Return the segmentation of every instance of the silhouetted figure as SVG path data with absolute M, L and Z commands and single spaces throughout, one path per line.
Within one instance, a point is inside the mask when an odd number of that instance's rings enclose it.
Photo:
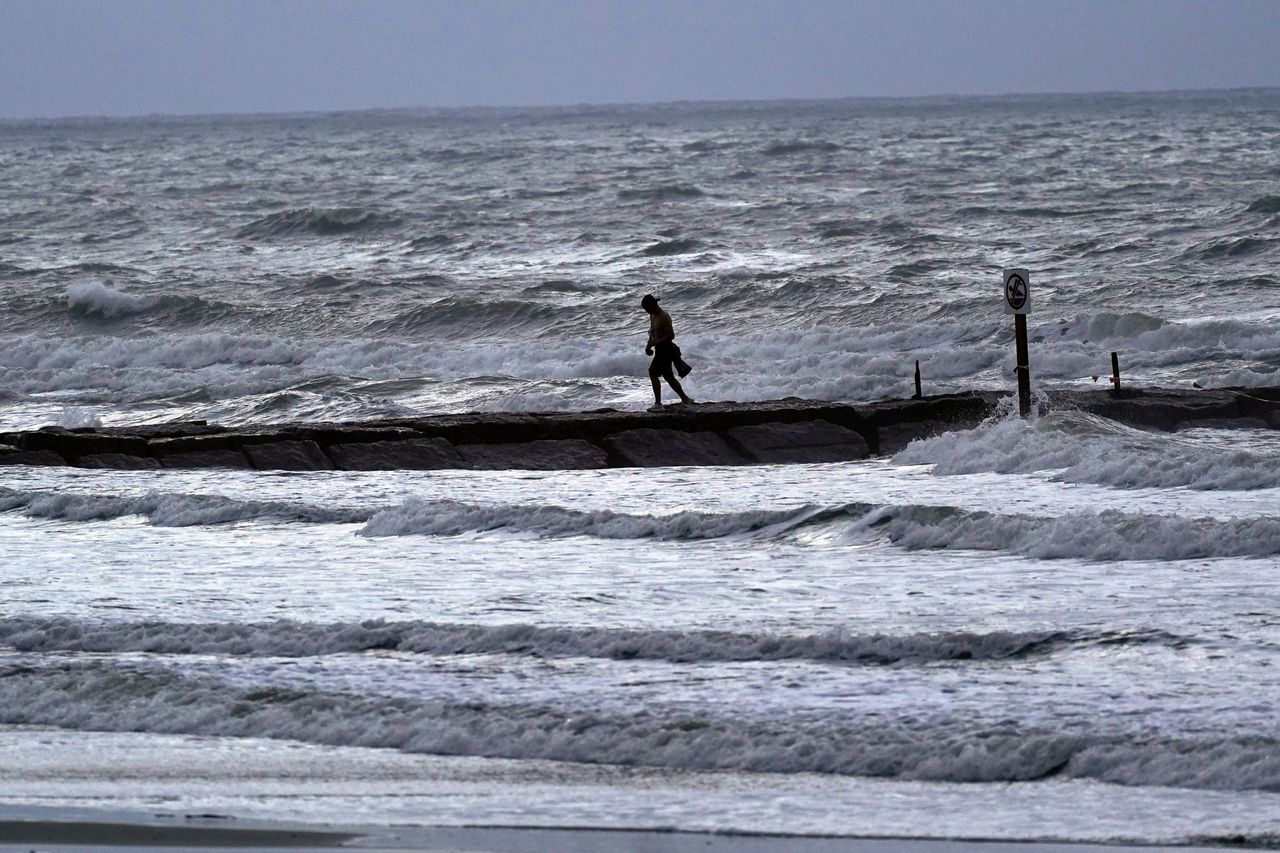
M 682 360 L 680 350 L 674 342 L 675 336 L 671 319 L 668 313 L 659 307 L 658 300 L 650 293 L 641 300 L 641 305 L 650 316 L 650 331 L 645 353 L 654 357 L 648 369 L 656 401 L 649 411 L 658 411 L 662 410 L 660 378 L 664 378 L 672 389 L 686 404 L 694 402 L 684 391 L 673 371 L 677 370 L 682 378 L 692 369 Z

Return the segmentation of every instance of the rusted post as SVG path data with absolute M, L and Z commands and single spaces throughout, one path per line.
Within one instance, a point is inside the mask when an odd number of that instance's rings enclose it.
M 1111 381 L 1113 386 L 1113 395 L 1119 396 L 1121 387 L 1119 363 L 1117 352 L 1111 352 L 1112 373 L 1112 377 Z
M 913 399 L 922 399 L 922 392 L 921 377 L 920 364 L 919 360 L 915 360 L 915 372 L 914 376 L 915 386 L 915 393 Z
M 1026 418 L 1031 414 L 1031 390 L 1029 360 L 1029 351 L 1026 314 L 1015 314 L 1016 368 L 1018 383 L 1019 409 L 1021 417 Z

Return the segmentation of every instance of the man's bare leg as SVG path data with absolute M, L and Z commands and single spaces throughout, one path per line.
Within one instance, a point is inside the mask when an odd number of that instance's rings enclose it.
M 666 377 L 668 383 L 684 403 L 688 403 L 691 402 L 691 398 L 686 395 L 679 381 L 673 376 Z M 655 388 L 657 388 L 657 379 L 654 380 Z
M 650 375 L 654 394 L 655 406 L 661 406 L 661 388 L 659 375 Z

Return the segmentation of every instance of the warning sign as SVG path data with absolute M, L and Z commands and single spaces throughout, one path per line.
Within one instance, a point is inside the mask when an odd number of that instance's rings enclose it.
M 1029 314 L 1030 300 L 1030 280 L 1029 271 L 1022 269 L 1003 269 L 1004 295 L 1006 313 L 1013 314 Z

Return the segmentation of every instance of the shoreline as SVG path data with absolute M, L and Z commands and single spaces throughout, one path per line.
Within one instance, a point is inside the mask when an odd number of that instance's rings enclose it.
M 961 849 L 985 853 L 1123 853 L 1136 850 L 1171 849 L 1193 853 L 1225 850 L 1267 850 L 1275 846 L 1253 846 L 1239 839 L 1222 839 L 1220 843 L 1162 844 L 1122 841 L 1111 843 L 1047 839 L 951 838 L 817 835 L 558 826 L 354 826 L 275 823 L 218 816 L 164 817 L 105 813 L 90 821 L 85 811 L 63 817 L 48 814 L 28 820 L 20 816 L 20 810 L 0 807 L 0 851 L 30 850 L 30 844 L 57 851 L 194 849 L 261 850 L 356 849 L 360 850 L 485 851 L 489 853 L 627 853 L 809 853 L 931 853 Z
M 895 453 L 912 441 L 956 429 L 972 428 L 998 412 L 1009 392 L 974 391 L 850 405 L 794 398 L 749 403 L 721 402 L 669 406 L 657 413 L 601 409 L 582 412 L 509 412 L 448 414 L 363 422 L 266 424 L 231 428 L 199 421 L 132 427 L 42 428 L 38 430 L 0 433 L 0 465 L 71 466 L 94 469 L 139 470 L 203 468 L 310 471 L 333 470 L 581 470 L 605 468 L 848 462 Z M 1075 410 L 1139 428 L 1164 431 L 1201 427 L 1280 429 L 1280 387 L 1271 388 L 1191 389 L 1055 390 L 1043 396 L 1051 410 Z
M 196 823 L 178 825 L 144 821 L 108 820 L 93 821 L 44 819 L 28 820 L 0 819 L 0 850 L 10 845 L 63 845 L 79 847 L 142 848 L 150 849 L 167 847 L 188 848 L 287 849 L 337 848 L 361 837 L 358 832 L 334 831 L 282 825 L 277 827 L 255 826 L 218 826 Z
M 1040 853 L 1053 843 L 1074 851 L 1226 845 L 1277 848 L 1280 798 L 1264 792 L 1117 786 L 1087 779 L 967 785 L 869 777 L 667 770 L 646 767 L 404 753 L 376 747 L 328 747 L 288 740 L 116 733 L 42 727 L 0 727 L 0 777 L 0 825 L 18 824 L 28 843 L 53 843 L 43 824 L 120 824 L 167 828 L 173 849 L 186 849 L 201 840 L 178 829 L 261 830 L 353 836 L 338 849 L 411 849 L 506 853 L 560 853 L 565 850 L 727 853 L 863 853 L 891 841 L 901 853 L 970 848 L 948 839 L 1019 846 Z M 95 827 L 86 843 L 124 842 L 112 827 Z M 311 843 L 278 836 L 273 843 L 317 849 L 335 840 L 321 836 Z M 267 843 L 249 836 L 211 838 L 203 842 L 238 846 Z M 1134 823 L 1130 815 L 1162 816 Z

